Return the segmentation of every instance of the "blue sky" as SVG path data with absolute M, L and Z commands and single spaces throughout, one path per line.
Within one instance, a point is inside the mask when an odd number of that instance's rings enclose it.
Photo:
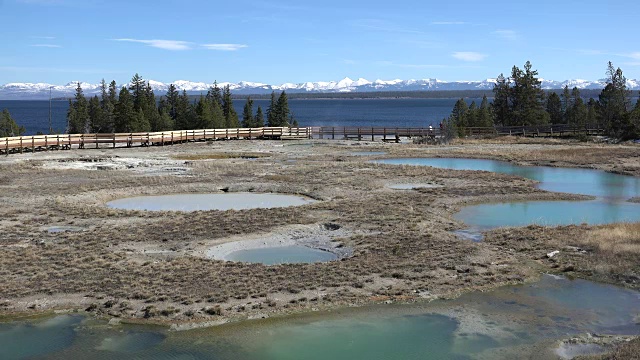
M 0 0 L 0 84 L 11 82 L 44 82 L 61 84 L 74 80 L 96 83 L 102 78 L 124 82 L 137 72 L 147 79 L 168 82 L 177 80 L 235 82 L 243 80 L 276 84 L 291 82 L 338 80 L 345 77 L 388 80 L 392 79 L 435 78 L 446 80 L 480 80 L 496 76 L 530 60 L 543 78 L 557 80 L 578 78 L 592 80 L 603 78 L 608 60 L 623 69 L 627 78 L 640 78 L 640 27 L 638 23 L 640 1 L 490 1 L 328 0 L 324 1 L 256 0 L 208 1 L 190 0 L 142 1 L 105 0 Z

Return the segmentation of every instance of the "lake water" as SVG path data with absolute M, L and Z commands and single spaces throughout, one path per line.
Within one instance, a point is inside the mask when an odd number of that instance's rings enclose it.
M 427 127 L 431 125 L 437 125 L 443 118 L 448 117 L 457 99 L 333 99 L 313 100 L 291 99 L 289 103 L 290 109 L 301 126 L 315 126 L 390 127 Z M 49 101 L 30 101 L 0 100 L 0 111 L 6 107 L 18 123 L 26 128 L 27 134 L 48 133 L 49 127 Z M 55 132 L 64 132 L 66 128 L 66 115 L 68 108 L 68 101 L 52 101 L 52 126 Z M 254 100 L 254 112 L 260 105 L 265 112 L 269 104 L 269 100 Z M 238 114 L 242 114 L 245 100 L 235 100 L 234 106 Z M 474 100 L 479 104 L 481 99 L 468 99 L 469 103 Z
M 269 247 L 243 250 L 233 252 L 226 256 L 226 260 L 239 262 L 260 263 L 267 265 L 273 265 L 291 263 L 310 263 L 331 261 L 337 259 L 336 255 L 327 251 L 315 249 L 309 247 L 292 245 L 292 246 Z
M 640 221 L 640 204 L 627 202 L 629 198 L 640 196 L 640 179 L 630 176 L 619 175 L 596 170 L 535 166 L 529 167 L 516 165 L 500 161 L 476 159 L 446 158 L 408 158 L 404 159 L 388 159 L 374 161 L 385 164 L 427 166 L 458 170 L 480 170 L 515 175 L 539 181 L 538 187 L 544 190 L 594 196 L 597 200 L 587 201 L 536 201 L 484 204 L 465 207 L 454 217 L 475 229 L 486 229 L 504 226 L 522 226 L 531 224 L 550 225 L 561 225 L 586 223 L 593 224 L 604 224 L 628 221 Z
M 181 194 L 133 197 L 116 200 L 107 203 L 107 206 L 118 209 L 127 210 L 170 211 L 178 211 L 239 210 L 261 208 L 274 208 L 294 206 L 298 206 L 313 203 L 313 200 L 293 195 L 252 193 L 222 193 L 220 194 Z
M 469 293 L 455 300 L 441 301 L 418 305 L 394 305 L 336 310 L 326 313 L 252 321 L 184 332 L 169 332 L 162 328 L 146 326 L 107 326 L 104 322 L 79 316 L 63 315 L 49 320 L 0 324 L 0 354 L 3 359 L 37 358 L 42 359 L 73 359 L 80 358 L 103 359 L 244 359 L 248 360 L 329 359 L 405 360 L 432 359 L 496 359 L 535 358 L 554 354 L 558 339 L 587 333 L 640 335 L 640 328 L 633 318 L 640 313 L 640 293 L 608 285 L 544 275 L 541 280 L 532 284 L 507 287 L 484 293 Z

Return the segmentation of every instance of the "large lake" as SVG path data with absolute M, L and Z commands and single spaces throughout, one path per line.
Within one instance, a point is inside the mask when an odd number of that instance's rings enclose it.
M 449 115 L 457 99 L 327 99 L 313 100 L 293 99 L 288 101 L 291 110 L 301 126 L 315 126 L 390 127 L 426 127 L 439 124 L 441 120 Z M 47 133 L 49 128 L 49 101 L 32 101 L 0 100 L 0 110 L 7 108 L 18 123 L 26 128 L 28 134 Z M 66 128 L 66 115 L 68 108 L 68 101 L 52 101 L 52 126 L 55 132 L 64 132 Z M 260 105 L 266 112 L 269 100 L 254 100 L 254 112 Z M 234 104 L 236 111 L 241 115 L 245 102 L 244 100 L 235 100 Z M 481 99 L 466 99 L 469 103 L 474 100 L 479 104 Z

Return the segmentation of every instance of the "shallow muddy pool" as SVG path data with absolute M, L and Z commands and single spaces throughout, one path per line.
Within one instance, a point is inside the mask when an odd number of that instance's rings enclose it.
M 486 204 L 465 207 L 454 217 L 475 229 L 486 229 L 504 226 L 522 226 L 532 224 L 548 225 L 589 224 L 604 224 L 627 221 L 640 221 L 640 204 L 625 201 L 640 195 L 640 179 L 634 177 L 608 173 L 599 170 L 560 168 L 537 166 L 530 167 L 514 165 L 506 162 L 490 160 L 450 158 L 407 158 L 378 160 L 377 163 L 402 165 L 428 166 L 458 170 L 480 170 L 515 175 L 539 181 L 538 187 L 544 190 L 594 196 L 597 200 L 587 201 L 535 201 Z
M 213 194 L 181 194 L 133 197 L 116 200 L 107 203 L 107 206 L 118 209 L 128 210 L 173 211 L 238 210 L 261 208 L 274 208 L 307 205 L 314 202 L 314 200 L 298 196 L 293 195 L 262 193 L 217 193 Z
M 640 204 L 625 202 L 609 202 L 601 200 L 591 201 L 539 201 L 484 204 L 464 207 L 454 217 L 472 227 L 482 229 L 488 229 L 505 226 L 524 226 L 532 224 L 551 226 L 585 223 L 595 225 L 629 221 L 633 222 L 640 221 Z
M 515 175 L 539 181 L 539 188 L 550 191 L 587 195 L 618 200 L 627 200 L 633 197 L 640 196 L 640 179 L 634 177 L 609 173 L 597 170 L 568 168 L 560 168 L 540 166 L 520 166 L 501 161 L 478 159 L 450 158 L 403 158 L 401 159 L 393 159 L 375 160 L 376 163 L 403 165 L 429 166 L 433 167 L 457 170 L 480 170 Z
M 587 333 L 614 334 L 640 334 L 640 326 L 636 322 L 640 312 L 640 293 L 612 286 L 545 275 L 539 282 L 525 285 L 506 287 L 484 293 L 469 293 L 455 300 L 442 300 L 419 305 L 384 305 L 311 314 L 299 316 L 251 321 L 183 332 L 172 332 L 156 327 L 108 326 L 104 322 L 76 316 L 64 315 L 42 322 L 0 324 L 0 349 L 13 358 L 37 357 L 47 359 L 91 358 L 96 359 L 134 358 L 139 359 L 407 359 L 479 359 L 554 358 L 559 348 L 559 339 Z
M 337 255 L 330 252 L 303 246 L 291 245 L 293 246 L 268 247 L 262 248 L 241 250 L 233 252 L 226 256 L 226 260 L 239 262 L 260 263 L 267 265 L 272 265 L 292 263 L 311 263 L 332 261 L 337 259 Z

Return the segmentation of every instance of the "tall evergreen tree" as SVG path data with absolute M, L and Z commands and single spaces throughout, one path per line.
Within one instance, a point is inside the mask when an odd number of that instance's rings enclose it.
M 514 121 L 514 125 L 536 125 L 547 124 L 549 121 L 549 115 L 545 110 L 545 94 L 541 86 L 541 82 L 538 77 L 538 72 L 532 69 L 531 63 L 527 61 L 524 66 L 523 70 L 513 66 L 511 78 L 513 82 L 510 93 L 511 93 L 512 114 Z
M 562 104 L 563 118 L 563 122 L 561 123 L 567 124 L 569 123 L 569 119 L 572 117 L 571 113 L 573 106 L 570 91 L 567 85 L 565 85 L 562 95 Z
M 483 97 L 481 104 L 478 110 L 477 122 L 477 126 L 484 127 L 493 127 L 493 119 L 491 111 L 491 107 L 486 94 Z
M 94 133 L 98 133 L 105 132 L 106 123 L 106 119 L 105 114 L 100 101 L 98 97 L 94 96 L 89 100 L 88 107 L 88 111 L 90 122 L 90 132 Z
M 159 113 L 158 123 L 157 123 L 155 131 L 166 131 L 173 130 L 174 128 L 174 124 L 173 120 L 169 114 L 166 110 L 160 110 Z
M 568 117 L 569 124 L 580 126 L 584 126 L 586 123 L 588 112 L 588 110 L 582 98 L 581 98 L 579 89 L 577 87 L 573 87 L 571 95 L 571 110 L 569 113 L 569 119 Z
M 630 102 L 630 93 L 626 87 L 626 80 L 620 68 L 615 69 L 611 61 L 609 62 L 607 72 L 607 84 L 599 96 L 599 117 L 607 132 L 610 136 L 614 136 L 620 138 L 624 136 L 629 127 L 628 116 L 628 110 Z
M 549 114 L 550 118 L 550 122 L 553 124 L 559 124 L 563 123 L 563 117 L 562 102 L 559 95 L 554 92 L 550 92 L 547 98 L 546 105 L 546 110 Z
M 144 113 L 145 117 L 149 123 L 151 131 L 159 131 L 160 115 L 158 108 L 154 91 L 151 87 L 149 82 L 145 85 L 144 94 L 144 98 L 146 102 L 143 108 Z
M 147 104 L 146 97 L 146 84 L 144 79 L 137 73 L 132 77 L 129 88 L 132 94 L 134 106 L 135 109 L 140 109 L 145 110 Z
M 136 116 L 136 112 L 134 109 L 133 101 L 132 97 L 127 88 L 123 86 L 119 92 L 118 101 L 116 104 L 114 111 L 114 131 L 117 133 L 127 133 L 133 131 L 133 127 L 134 117 Z
M 100 126 L 100 132 L 108 133 L 113 132 L 114 122 L 114 107 L 117 100 L 116 87 L 115 81 L 112 81 L 108 86 L 104 80 L 104 78 L 101 83 L 101 105 L 103 116 L 103 122 Z
M 222 107 L 225 120 L 225 126 L 228 128 L 238 128 L 240 124 L 237 113 L 234 108 L 230 89 L 229 85 L 226 85 L 223 90 L 222 98 L 223 105 Z
M 214 103 L 218 103 L 217 104 L 221 109 L 223 105 L 222 93 L 221 89 L 218 86 L 217 81 L 214 81 L 214 82 L 213 86 L 209 88 L 207 95 L 207 99 L 212 103 L 212 108 L 216 107 L 215 106 Z
M 454 106 L 448 122 L 453 127 L 458 131 L 457 136 L 464 136 L 464 128 L 469 126 L 467 119 L 469 111 L 468 106 L 464 99 L 462 98 L 456 101 Z
M 472 102 L 469 106 L 466 116 L 466 118 L 467 126 L 471 127 L 475 127 L 479 126 L 478 123 L 478 115 L 479 110 L 474 100 Z
M 188 95 L 184 89 L 178 98 L 176 110 L 176 127 L 180 130 L 189 130 L 197 128 L 197 118 L 194 107 L 191 102 Z
M 273 126 L 285 127 L 289 125 L 290 110 L 289 108 L 287 95 L 285 91 L 282 91 L 276 103 L 276 108 L 274 121 L 276 125 Z
M 196 104 L 195 111 L 197 119 L 197 127 L 201 129 L 207 129 L 214 128 L 214 124 L 212 104 L 206 97 L 201 95 L 199 99 Z
M 494 123 L 497 125 L 506 126 L 511 125 L 510 102 L 510 81 L 505 78 L 503 74 L 500 74 L 497 79 L 493 89 L 494 99 L 492 106 L 494 117 Z
M 264 127 L 264 115 L 261 106 L 258 106 L 257 112 L 254 121 L 254 126 L 257 127 Z
M 243 109 L 242 120 L 242 127 L 246 128 L 250 128 L 255 127 L 254 121 L 253 108 L 253 100 L 249 97 L 248 97 L 245 104 Z
M 88 110 L 88 102 L 83 93 L 83 91 L 80 83 L 77 84 L 75 99 L 71 104 L 67 114 L 68 126 L 67 133 L 86 133 L 90 131 L 90 122 Z
M 270 102 L 266 112 L 267 114 L 267 126 L 271 127 L 278 126 L 277 124 L 276 126 L 277 108 L 276 110 L 277 104 L 277 100 L 276 96 L 275 91 L 272 91 L 270 98 Z
M 139 108 L 134 113 L 131 124 L 131 132 L 148 132 L 151 130 L 151 126 L 148 120 L 145 116 L 143 109 Z
M 596 100 L 592 98 L 590 98 L 587 104 L 587 119 L 586 123 L 590 125 L 594 125 L 597 124 L 598 119 L 598 113 L 597 115 L 598 108 L 598 104 Z
M 165 96 L 166 100 L 164 103 L 166 111 L 173 120 L 175 126 L 178 126 L 177 122 L 177 111 L 180 95 L 176 88 L 174 84 L 170 84 Z
M 0 137 L 7 137 L 20 136 L 25 133 L 25 128 L 21 126 L 20 127 L 12 117 L 8 109 L 4 109 L 0 115 Z

